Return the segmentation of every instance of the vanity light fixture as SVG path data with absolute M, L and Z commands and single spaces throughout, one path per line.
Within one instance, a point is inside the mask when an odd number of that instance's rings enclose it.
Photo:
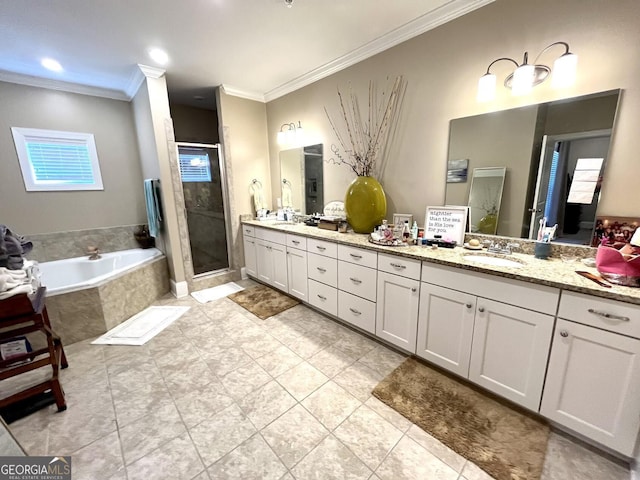
M 285 6 L 288 8 L 292 8 L 293 4 L 293 0 L 284 0 Z
M 524 52 L 523 64 L 519 64 L 511 58 L 507 57 L 498 58 L 489 64 L 486 74 L 480 77 L 478 84 L 477 100 L 481 102 L 489 101 L 495 99 L 496 81 L 496 75 L 489 72 L 492 66 L 496 63 L 504 60 L 513 63 L 517 68 L 504 79 L 504 86 L 511 89 L 513 95 L 523 95 L 529 93 L 533 87 L 545 81 L 550 74 L 552 74 L 552 87 L 557 88 L 564 88 L 572 85 L 575 81 L 577 61 L 577 56 L 569 51 L 569 45 L 565 42 L 559 41 L 549 45 L 540 52 L 532 64 L 528 64 L 528 52 Z M 542 54 L 556 45 L 564 46 L 565 52 L 555 60 L 553 70 L 546 65 L 537 63 Z
M 299 120 L 297 127 L 295 123 L 286 123 L 281 126 L 280 130 L 277 135 L 277 141 L 279 145 L 301 145 L 304 133 L 303 129 Z

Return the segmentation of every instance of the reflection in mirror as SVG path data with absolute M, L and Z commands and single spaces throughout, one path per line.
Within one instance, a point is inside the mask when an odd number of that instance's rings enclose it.
M 281 195 L 283 207 L 290 207 L 304 214 L 310 214 L 322 211 L 324 205 L 323 190 L 323 144 L 317 144 L 281 151 L 279 155 L 280 161 L 280 171 Z
M 504 183 L 501 208 L 496 231 L 497 235 L 524 238 L 534 238 L 537 220 L 546 215 L 550 225 L 558 223 L 558 242 L 589 244 L 595 221 L 595 216 L 608 154 L 609 141 L 613 128 L 619 97 L 619 89 L 586 96 L 452 120 L 450 126 L 450 138 L 448 160 L 469 159 L 468 170 L 504 164 L 507 172 Z M 470 182 L 446 183 L 445 205 L 469 205 Z M 582 171 L 585 161 L 578 169 L 579 159 L 602 159 L 599 170 Z M 585 181 L 591 183 L 587 192 L 581 191 L 586 188 Z
M 473 169 L 469 198 L 469 228 L 470 232 L 495 235 L 497 231 L 503 188 L 506 172 L 506 167 L 487 167 Z

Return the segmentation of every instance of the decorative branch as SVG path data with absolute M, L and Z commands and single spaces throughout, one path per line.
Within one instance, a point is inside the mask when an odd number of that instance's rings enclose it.
M 342 132 L 346 129 L 346 135 L 340 131 L 325 106 L 325 112 L 340 146 L 333 144 L 330 149 L 337 159 L 332 158 L 331 163 L 348 165 L 358 176 L 367 176 L 374 175 L 377 171 L 377 163 L 380 156 L 385 154 L 389 143 L 396 126 L 404 91 L 406 85 L 402 76 L 397 76 L 393 82 L 388 81 L 387 90 L 383 90 L 379 98 L 373 82 L 369 82 L 368 108 L 367 117 L 363 121 L 357 97 L 349 84 L 349 95 L 344 97 L 341 91 L 337 90 L 339 101 Z

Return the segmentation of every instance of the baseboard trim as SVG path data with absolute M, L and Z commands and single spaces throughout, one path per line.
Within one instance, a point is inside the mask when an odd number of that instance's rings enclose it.
M 172 279 L 170 281 L 170 285 L 171 293 L 177 298 L 187 297 L 189 293 L 188 289 L 188 285 L 186 281 L 176 282 Z

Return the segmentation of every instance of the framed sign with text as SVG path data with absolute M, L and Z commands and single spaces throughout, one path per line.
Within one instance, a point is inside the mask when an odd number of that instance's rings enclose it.
M 458 245 L 463 245 L 465 232 L 467 223 L 468 207 L 464 206 L 448 206 L 440 207 L 428 206 L 426 209 L 425 219 L 424 238 L 429 239 L 433 239 L 438 236 L 444 240 L 456 241 Z

